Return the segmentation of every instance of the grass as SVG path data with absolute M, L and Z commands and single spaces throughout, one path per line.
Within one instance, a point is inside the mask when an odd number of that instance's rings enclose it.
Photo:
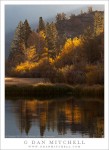
M 43 83 L 39 83 L 41 84 L 31 85 L 6 85 L 5 88 L 5 95 L 8 96 L 27 96 L 32 97 L 34 96 L 45 97 L 43 98 L 47 97 L 51 97 L 68 96 L 88 96 L 103 97 L 104 95 L 104 87 L 101 85 L 85 86 L 87 85 L 81 86 L 83 85 L 72 86 L 65 84 L 59 84 Z

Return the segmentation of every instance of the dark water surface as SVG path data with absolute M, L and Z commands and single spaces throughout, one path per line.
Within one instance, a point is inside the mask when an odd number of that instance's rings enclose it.
M 104 104 L 102 99 L 97 99 L 81 98 L 83 99 L 78 98 L 74 99 L 75 98 L 63 98 L 54 100 L 42 100 L 34 99 L 18 98 L 14 99 L 8 98 L 7 100 L 6 98 L 5 109 L 5 137 L 14 138 L 24 138 L 22 137 L 34 138 L 43 137 L 48 138 L 46 137 L 61 138 L 90 138 L 94 137 L 95 138 L 99 138 L 104 137 Z

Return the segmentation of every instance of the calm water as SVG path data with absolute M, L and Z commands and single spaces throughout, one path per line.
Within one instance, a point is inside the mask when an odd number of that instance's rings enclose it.
M 104 136 L 104 107 L 103 100 L 97 99 L 91 99 L 85 98 L 79 99 L 67 98 L 52 100 L 45 100 L 31 99 L 18 98 L 14 99 L 6 99 L 5 110 L 5 137 L 14 138 L 33 137 L 31 138 L 38 137 L 50 137 L 59 138 L 57 137 L 64 138 L 66 137 L 71 138 L 82 138 L 93 137 L 100 138 Z

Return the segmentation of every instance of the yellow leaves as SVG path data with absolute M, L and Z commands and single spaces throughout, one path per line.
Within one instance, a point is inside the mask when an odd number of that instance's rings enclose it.
M 75 124 L 77 124 L 81 123 L 82 119 L 82 116 L 80 108 L 77 106 L 75 106 L 73 112 L 74 116 L 73 119 Z
M 48 48 L 46 47 L 44 47 L 44 52 L 48 53 Z
M 60 55 L 56 56 L 56 57 L 54 61 L 55 62 L 61 59 L 61 55 Z
M 67 40 L 65 44 L 63 49 L 64 53 L 67 53 L 72 50 L 73 46 L 73 43 L 71 38 L 67 39 Z
M 55 58 L 60 59 L 60 55 L 59 55 Z
M 48 54 L 47 56 L 48 52 L 48 48 L 44 47 L 43 52 L 41 55 L 40 59 L 38 61 L 38 56 L 39 56 L 37 52 L 36 53 L 36 49 L 33 45 L 33 47 L 31 47 L 25 50 L 27 51 L 25 53 L 26 57 L 26 61 L 22 63 L 20 63 L 20 64 L 16 66 L 14 70 L 16 71 L 14 72 L 25 73 L 29 72 L 35 69 L 36 68 L 40 68 L 41 65 L 46 63 L 46 62 L 48 59 Z M 36 61 L 37 62 L 34 61 L 35 59 Z
M 71 39 L 72 38 L 67 39 L 61 51 L 57 57 L 55 59 L 53 63 L 55 66 L 62 67 L 62 66 L 75 63 L 77 60 L 78 55 L 77 57 L 78 52 L 79 54 L 81 53 L 81 49 L 83 44 L 82 45 L 83 41 L 82 43 L 82 37 L 77 38 L 76 36 L 75 38 Z M 50 60 L 51 62 L 53 61 L 51 60 Z
M 44 32 L 45 31 L 41 31 L 39 32 L 40 38 L 41 36 L 44 40 L 46 37 L 46 36 Z
M 80 46 L 82 42 L 80 38 L 75 37 L 74 39 L 73 37 L 73 43 L 75 47 Z
M 53 64 L 54 63 L 54 59 L 53 58 L 49 58 L 49 63 Z
M 71 38 L 67 39 L 67 40 L 63 48 L 63 49 L 62 53 L 66 54 L 72 51 L 73 51 L 74 48 L 80 46 L 82 43 L 81 39 L 76 37 L 72 39 Z
M 26 62 L 22 63 L 21 64 L 16 66 L 15 71 L 21 73 L 25 73 L 31 71 L 35 69 L 38 69 L 43 68 L 44 70 L 44 66 L 46 66 L 48 59 L 47 58 L 43 58 L 41 59 L 37 62 L 33 62 L 25 61 Z M 42 68 L 42 66 L 43 66 L 43 67 Z
M 22 63 L 15 68 L 15 71 L 18 72 L 25 72 L 30 70 L 36 67 L 37 63 L 33 62 L 35 63 L 27 61 L 23 63 Z
M 80 47 L 82 42 L 81 38 L 78 38 L 76 37 L 72 39 L 71 38 L 67 39 L 64 46 L 59 55 L 54 58 L 54 59 L 49 57 L 48 50 L 48 49 L 44 43 L 43 44 L 43 40 L 44 42 L 46 37 L 44 31 L 40 31 L 39 34 L 40 38 L 39 36 L 39 43 L 40 43 L 37 47 L 33 46 L 30 46 L 32 47 L 26 49 L 25 52 L 26 57 L 26 61 L 16 66 L 15 71 L 18 72 L 24 73 L 32 71 L 35 69 L 39 69 L 40 71 L 40 68 L 45 68 L 43 67 L 48 65 L 48 64 L 53 66 L 54 64 L 54 66 L 59 64 L 59 66 L 63 66 L 63 64 L 68 64 L 70 61 L 70 65 L 74 60 L 75 51 L 79 48 L 79 45 Z M 75 48 L 78 47 L 77 49 Z M 35 60 L 36 62 L 33 61 Z M 65 70 L 64 71 L 65 73 Z
M 66 44 L 65 42 L 64 48 L 65 50 L 69 50 L 73 48 L 75 45 L 75 47 L 80 46 L 82 42 L 80 38 L 74 37 L 76 38 L 70 39 L 72 38 L 67 39 Z
M 32 48 L 26 49 L 26 57 L 29 62 L 30 60 L 31 62 L 32 58 L 33 60 L 36 54 L 36 52 L 35 47 L 30 47 Z

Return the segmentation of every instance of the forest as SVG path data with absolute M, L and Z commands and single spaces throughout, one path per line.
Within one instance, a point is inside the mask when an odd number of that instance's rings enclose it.
M 87 13 L 82 11 L 78 15 L 72 14 L 68 16 L 64 13 L 58 13 L 55 18 L 53 22 L 46 22 L 42 16 L 37 19 L 39 23 L 35 30 L 31 29 L 30 25 L 27 19 L 24 22 L 20 21 L 15 31 L 12 43 L 10 47 L 10 51 L 9 56 L 5 63 L 5 77 L 30 78 L 43 78 L 48 80 L 52 83 L 64 83 L 72 85 L 82 84 L 89 85 L 104 85 L 104 11 L 93 11 L 93 7 L 88 7 Z

